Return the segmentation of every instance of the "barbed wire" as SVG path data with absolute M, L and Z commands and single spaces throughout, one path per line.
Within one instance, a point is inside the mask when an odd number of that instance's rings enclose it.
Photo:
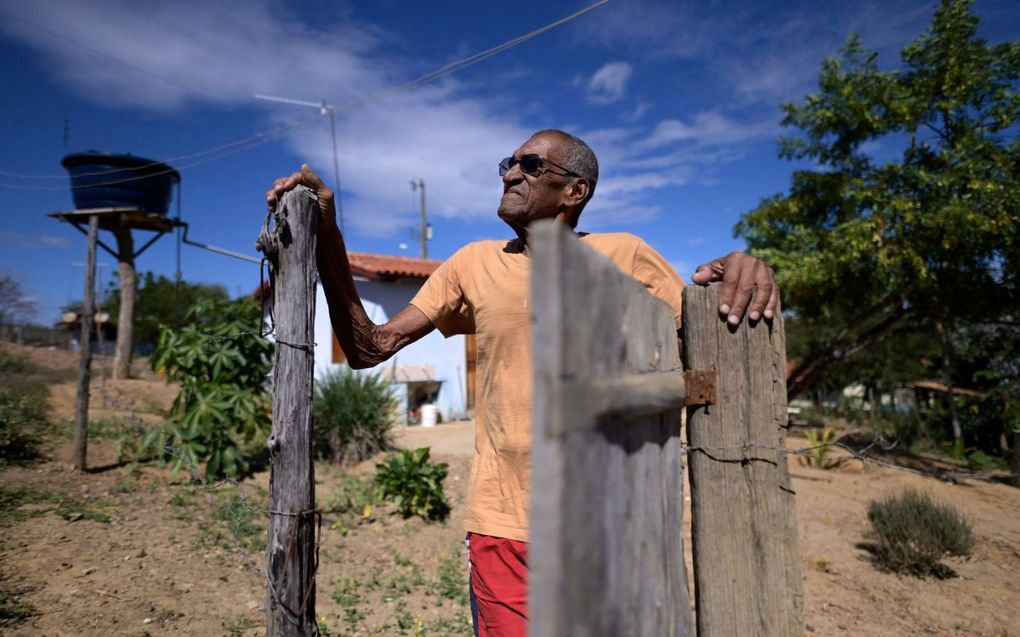
M 781 455 L 803 457 L 821 463 L 830 461 L 837 464 L 855 460 L 887 469 L 899 471 L 927 478 L 932 478 L 960 485 L 964 479 L 972 479 L 994 482 L 1020 478 L 1020 474 L 1004 472 L 967 471 L 960 469 L 925 470 L 890 462 L 870 455 L 872 451 L 877 448 L 885 453 L 898 448 L 899 440 L 890 442 L 881 433 L 876 431 L 873 439 L 869 444 L 856 449 L 843 442 L 836 441 L 799 448 L 782 447 L 748 443 L 737 445 L 681 445 L 681 452 L 689 456 L 693 453 L 701 453 L 713 460 L 724 462 L 739 462 L 743 463 L 759 460 L 768 461 L 772 459 L 747 457 L 750 452 L 767 451 Z M 829 458 L 821 457 L 815 452 L 834 449 L 843 451 L 850 455 Z M 746 457 L 717 458 L 711 454 L 722 452 L 742 452 Z M 915 455 L 907 454 L 913 458 L 924 459 Z

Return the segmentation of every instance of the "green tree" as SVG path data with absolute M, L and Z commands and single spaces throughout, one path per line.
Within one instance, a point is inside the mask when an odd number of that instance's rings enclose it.
M 910 334 L 935 346 L 944 377 L 950 385 L 961 380 L 954 375 L 958 340 L 969 326 L 984 324 L 1016 326 L 1020 269 L 1020 138 L 1018 134 L 1020 63 L 1020 43 L 988 44 L 977 35 L 978 22 L 967 0 L 944 0 L 937 6 L 931 26 L 901 52 L 901 69 L 881 70 L 877 53 L 865 51 L 857 37 L 850 37 L 841 53 L 823 62 L 818 91 L 799 104 L 784 104 L 783 125 L 799 132 L 780 139 L 780 157 L 812 163 L 812 168 L 795 171 L 789 193 L 768 198 L 742 218 L 735 231 L 747 241 L 751 252 L 775 267 L 783 292 L 784 304 L 812 334 L 810 347 L 793 373 L 788 389 L 791 397 L 814 385 L 825 372 L 882 342 Z M 956 437 L 961 438 L 957 414 L 951 413 Z
M 15 325 L 25 323 L 36 311 L 35 301 L 25 294 L 19 281 L 9 276 L 1 276 L 0 281 L 0 334 L 5 334 Z
M 204 284 L 181 281 L 179 288 L 175 281 L 162 275 L 156 275 L 151 272 L 146 272 L 140 276 L 137 294 L 135 322 L 135 344 L 145 343 L 155 345 L 160 337 L 160 326 L 174 327 L 183 324 L 189 309 L 199 301 L 211 299 L 225 301 L 229 298 L 226 289 L 218 284 Z M 111 280 L 103 304 L 103 311 L 114 317 L 118 316 L 120 304 L 120 288 Z

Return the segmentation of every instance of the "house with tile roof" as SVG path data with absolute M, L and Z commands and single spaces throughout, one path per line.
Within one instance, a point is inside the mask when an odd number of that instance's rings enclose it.
M 411 422 L 420 421 L 422 404 L 437 405 L 440 418 L 445 421 L 460 419 L 473 412 L 474 368 L 473 337 L 456 336 L 446 339 L 437 329 L 422 339 L 404 348 L 390 359 L 365 372 L 379 374 L 392 385 Z M 384 323 L 406 307 L 428 277 L 441 264 L 440 260 L 349 251 L 348 256 L 357 289 L 368 316 L 377 324 Z M 315 376 L 345 364 L 346 358 L 333 332 L 323 289 L 320 283 L 316 289 L 315 336 Z

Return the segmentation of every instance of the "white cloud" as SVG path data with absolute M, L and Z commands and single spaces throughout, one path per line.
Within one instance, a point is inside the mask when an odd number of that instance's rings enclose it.
M 9 232 L 4 235 L 0 242 L 7 245 L 18 246 L 24 248 L 36 249 L 45 248 L 65 248 L 71 245 L 70 241 L 64 237 L 43 233 L 36 235 L 27 235 L 15 232 Z
M 244 11 L 216 3 L 127 3 L 100 0 L 86 4 L 62 0 L 31 5 L 0 1 L 3 9 L 35 25 L 46 25 L 48 33 L 13 19 L 0 23 L 0 30 L 34 47 L 47 58 L 61 80 L 81 94 L 104 105 L 170 111 L 211 104 L 234 108 L 261 108 L 270 127 L 286 123 L 305 113 L 290 106 L 255 101 L 256 92 L 317 102 L 325 97 L 338 106 L 337 123 L 346 226 L 371 236 L 391 235 L 413 225 L 408 179 L 426 180 L 430 216 L 467 219 L 493 216 L 501 194 L 496 164 L 530 134 L 512 118 L 497 116 L 498 101 L 476 98 L 452 77 L 364 107 L 343 111 L 343 104 L 411 79 L 415 74 L 430 70 L 428 63 L 387 57 L 379 46 L 389 37 L 373 27 L 346 21 L 347 26 L 312 30 L 265 0 L 246 3 Z M 306 125 L 289 133 L 285 140 L 297 156 L 304 158 L 332 183 L 332 147 L 329 135 Z M 436 161 L 443 156 L 457 161 Z
M 615 102 L 622 98 L 626 90 L 627 84 L 633 73 L 633 68 L 630 64 L 623 62 L 612 62 L 604 65 L 593 74 L 588 83 L 588 93 L 589 101 L 596 104 L 607 104 Z
M 165 113 L 182 112 L 181 136 L 187 136 L 187 109 L 211 105 L 234 109 L 260 108 L 269 126 L 304 114 L 292 107 L 254 101 L 255 92 L 313 101 L 328 99 L 338 106 L 432 70 L 432 62 L 394 57 L 387 32 L 350 19 L 311 29 L 288 10 L 265 0 L 246 2 L 244 12 L 216 2 L 128 3 L 104 0 L 82 3 L 68 0 L 28 3 L 0 0 L 3 10 L 23 19 L 0 21 L 0 31 L 32 47 L 45 57 L 59 81 L 100 104 Z M 501 94 L 485 93 L 452 77 L 364 107 L 337 112 L 337 126 L 346 228 L 368 236 L 399 236 L 417 222 L 408 180 L 422 178 L 426 181 L 429 215 L 438 218 L 472 220 L 493 218 L 501 190 L 495 166 L 531 133 L 517 119 L 528 116 Z M 604 171 L 586 220 L 596 225 L 619 221 L 636 223 L 662 214 L 658 206 L 648 203 L 652 196 L 693 181 L 704 183 L 715 166 L 746 154 L 746 146 L 775 134 L 774 122 L 741 121 L 717 111 L 702 112 L 691 118 L 637 124 L 648 111 L 647 103 L 640 100 L 621 126 L 580 132 L 597 153 Z M 321 125 L 293 130 L 285 139 L 290 148 L 332 182 L 332 146 Z M 600 67 L 584 85 L 593 101 L 606 104 L 624 98 L 635 68 L 619 60 Z M 25 24 L 45 25 L 46 32 Z M 223 140 L 207 140 L 209 147 Z
M 715 111 L 697 113 L 691 122 L 687 123 L 674 119 L 662 120 L 651 134 L 637 145 L 641 148 L 646 149 L 658 148 L 679 142 L 688 141 L 701 146 L 720 146 L 733 145 L 752 140 L 775 137 L 779 130 L 778 122 L 768 120 L 755 122 L 734 120 Z

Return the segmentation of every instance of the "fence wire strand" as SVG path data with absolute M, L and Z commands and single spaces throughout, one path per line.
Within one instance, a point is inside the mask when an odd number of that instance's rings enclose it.
M 768 451 L 779 455 L 803 457 L 814 461 L 830 461 L 837 464 L 855 460 L 885 469 L 899 471 L 927 478 L 932 478 L 960 485 L 964 479 L 973 479 L 991 482 L 998 482 L 1019 478 L 1020 474 L 999 472 L 966 471 L 961 469 L 950 468 L 934 471 L 925 470 L 894 463 L 875 457 L 870 453 L 876 448 L 883 452 L 888 452 L 898 448 L 899 440 L 890 442 L 881 433 L 876 431 L 873 440 L 863 447 L 855 448 L 845 443 L 837 441 L 800 448 L 781 447 L 757 444 L 723 445 L 719 446 L 683 444 L 680 451 L 689 456 L 696 453 L 702 454 L 713 460 L 725 462 L 743 462 L 766 459 L 749 457 L 752 452 Z M 821 459 L 815 452 L 822 450 L 840 450 L 849 455 Z M 742 452 L 744 457 L 717 458 L 710 454 L 722 452 Z M 923 459 L 912 454 L 907 454 L 914 458 Z

